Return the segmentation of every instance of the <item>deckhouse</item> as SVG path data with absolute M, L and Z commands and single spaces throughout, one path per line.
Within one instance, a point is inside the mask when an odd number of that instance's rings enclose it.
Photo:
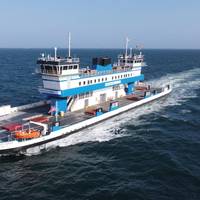
M 48 55 L 46 57 L 43 53 L 37 61 L 39 68 L 39 72 L 42 74 L 43 86 L 38 90 L 47 96 L 51 101 L 51 106 L 58 112 L 65 112 L 83 109 L 87 107 L 104 103 L 104 102 L 113 100 L 129 94 L 134 93 L 134 87 L 135 83 L 144 79 L 144 75 L 141 72 L 142 67 L 145 66 L 144 57 L 141 52 L 137 55 L 132 53 L 132 49 L 129 54 L 127 53 L 128 39 L 126 43 L 126 50 L 125 54 L 118 56 L 118 61 L 116 64 L 112 64 L 111 59 L 107 57 L 93 58 L 91 67 L 85 68 L 80 68 L 80 59 L 71 56 L 70 42 L 71 38 L 69 33 L 69 49 L 68 56 L 64 58 L 57 56 L 57 48 L 55 48 L 54 56 L 52 57 Z

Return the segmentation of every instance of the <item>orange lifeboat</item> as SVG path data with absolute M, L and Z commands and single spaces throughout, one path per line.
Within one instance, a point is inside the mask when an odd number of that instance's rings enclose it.
M 29 139 L 38 138 L 40 135 L 40 131 L 33 129 L 27 129 L 29 130 L 24 130 L 16 131 L 15 134 L 15 138 L 18 139 Z

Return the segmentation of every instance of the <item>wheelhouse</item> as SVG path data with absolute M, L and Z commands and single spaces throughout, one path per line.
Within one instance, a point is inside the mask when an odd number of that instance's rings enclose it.
M 45 58 L 43 54 L 42 57 L 38 59 L 37 64 L 39 64 L 39 71 L 41 74 L 48 75 L 53 75 L 57 76 L 68 75 L 78 74 L 79 72 L 79 58 L 70 58 L 50 57 L 48 56 L 46 57 Z

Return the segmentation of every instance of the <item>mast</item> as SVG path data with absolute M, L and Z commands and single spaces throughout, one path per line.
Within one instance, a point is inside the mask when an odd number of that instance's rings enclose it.
M 54 60 L 58 59 L 57 58 L 57 47 L 54 47 Z
M 128 48 L 128 44 L 129 40 L 127 36 L 126 38 L 126 44 L 125 57 L 125 66 L 127 64 L 127 60 Z
M 68 56 L 70 59 L 71 55 L 71 33 L 69 31 L 68 40 Z

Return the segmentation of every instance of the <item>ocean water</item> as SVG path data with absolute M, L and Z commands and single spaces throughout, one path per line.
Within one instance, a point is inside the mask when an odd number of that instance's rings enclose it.
M 0 199 L 33 199 L 68 199 L 76 200 L 80 199 L 99 200 L 125 200 L 130 199 L 153 200 L 157 199 L 162 200 L 189 200 L 200 200 L 200 50 L 143 50 L 148 66 L 142 70 L 148 82 L 158 85 L 169 83 L 173 86 L 173 91 L 168 97 L 120 115 L 104 122 L 76 133 L 64 139 L 45 145 L 42 150 L 38 148 L 32 148 L 24 156 L 0 157 Z M 34 72 L 36 60 L 40 53 L 45 52 L 53 54 L 53 50 L 47 49 L 0 49 L 0 105 L 10 104 L 14 106 L 37 101 L 43 98 L 36 89 L 41 85 L 40 77 Z M 91 58 L 97 56 L 109 56 L 116 62 L 116 56 L 123 50 L 101 49 L 74 49 L 73 53 L 81 58 L 81 63 L 85 66 L 91 63 Z M 58 54 L 65 55 L 67 50 L 61 49 Z

